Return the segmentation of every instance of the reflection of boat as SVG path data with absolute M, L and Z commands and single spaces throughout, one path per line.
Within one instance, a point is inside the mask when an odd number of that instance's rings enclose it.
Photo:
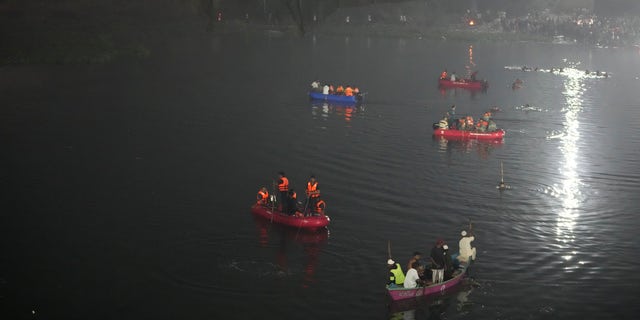
M 435 136 L 439 136 L 444 137 L 448 139 L 469 139 L 492 140 L 498 140 L 504 138 L 505 132 L 502 128 L 495 131 L 489 132 L 479 132 L 462 130 L 446 129 L 439 129 L 434 129 L 433 134 Z
M 343 95 L 324 94 L 320 92 L 309 92 L 309 95 L 312 100 L 317 100 L 334 102 L 339 103 L 345 103 L 356 104 L 362 100 L 362 96 L 360 95 L 347 96 Z
M 265 247 L 269 241 L 269 232 L 270 230 L 285 238 L 298 243 L 305 244 L 315 244 L 324 243 L 329 237 L 329 230 L 325 228 L 322 228 L 318 230 L 310 231 L 301 231 L 299 232 L 295 229 L 276 224 L 271 225 L 270 220 L 266 219 L 258 215 L 254 216 L 260 237 L 260 244 Z
M 412 288 L 386 288 L 389 295 L 392 301 L 397 301 L 409 299 L 441 293 L 459 284 L 465 276 L 469 265 L 465 263 L 461 263 L 459 268 L 456 272 L 454 277 L 448 280 L 443 282 L 422 287 Z
M 460 81 L 453 81 L 446 79 L 439 79 L 438 82 L 440 87 L 449 88 L 459 88 L 472 89 L 479 90 L 488 88 L 488 82 L 485 80 L 479 80 L 463 79 Z
M 257 204 L 251 207 L 251 212 L 254 214 L 270 220 L 272 222 L 283 225 L 312 231 L 320 229 L 328 226 L 330 220 L 329 216 L 323 215 L 319 215 L 299 217 L 294 215 L 288 215 L 283 213 L 275 208 L 269 208 Z

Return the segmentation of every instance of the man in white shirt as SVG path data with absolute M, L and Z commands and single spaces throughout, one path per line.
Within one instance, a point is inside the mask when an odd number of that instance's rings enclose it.
M 325 84 L 323 87 L 323 89 L 322 93 L 326 95 L 330 94 L 329 93 L 330 86 L 329 88 L 329 86 Z
M 453 71 L 450 77 L 450 81 L 455 82 L 456 80 L 456 73 L 454 72 Z
M 423 282 L 420 278 L 417 271 L 419 264 L 418 262 L 413 262 L 410 269 L 407 272 L 405 276 L 404 283 L 404 288 L 416 288 L 419 284 L 423 284 Z
M 461 233 L 462 237 L 459 242 L 459 253 L 458 260 L 461 262 L 469 262 L 469 258 L 474 261 L 476 257 L 476 248 L 471 246 L 471 242 L 475 240 L 475 239 L 470 229 L 468 234 L 464 229 Z

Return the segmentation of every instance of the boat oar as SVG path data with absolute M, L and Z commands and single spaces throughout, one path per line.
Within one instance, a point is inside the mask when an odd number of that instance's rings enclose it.
M 272 201 L 271 221 L 271 224 L 273 221 L 273 216 L 275 213 L 275 201 Z M 275 197 L 275 192 L 276 188 L 275 187 L 276 185 L 275 180 L 272 180 L 272 189 L 274 197 Z M 276 198 L 277 200 L 277 197 Z
M 388 257 L 390 260 L 392 256 L 391 253 L 391 247 L 390 240 L 388 240 Z

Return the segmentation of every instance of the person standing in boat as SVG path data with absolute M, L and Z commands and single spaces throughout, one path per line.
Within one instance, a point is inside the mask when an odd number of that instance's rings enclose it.
M 268 203 L 269 195 L 268 190 L 266 187 L 262 187 L 258 192 L 257 197 L 257 204 L 259 205 L 266 206 Z
M 456 80 L 456 73 L 455 71 L 453 72 L 452 73 L 450 77 L 450 81 L 455 82 Z
M 462 263 L 470 262 L 468 259 L 475 260 L 476 256 L 476 248 L 471 246 L 471 242 L 475 240 L 475 238 L 470 227 L 469 232 L 462 230 L 461 235 L 462 237 L 459 242 L 459 251 L 458 260 Z
M 424 284 L 423 280 L 420 279 L 417 269 L 419 268 L 419 264 L 416 260 L 410 267 L 405 275 L 404 284 L 403 283 L 404 288 L 416 288 L 419 284 L 422 285 Z
M 431 251 L 430 258 L 431 262 L 432 278 L 432 283 L 439 283 L 443 281 L 445 264 L 444 259 L 445 254 L 443 248 L 444 244 L 444 240 L 439 239 L 434 246 Z
M 470 77 L 471 81 L 474 81 L 475 83 L 477 75 L 478 71 L 475 71 L 471 73 Z
M 284 214 L 288 212 L 287 207 L 288 209 L 288 199 L 289 183 L 288 179 L 283 171 L 280 171 L 277 183 L 278 183 L 278 188 L 280 195 L 279 202 L 281 205 L 281 210 Z
M 389 273 L 389 278 L 388 287 L 393 288 L 403 286 L 403 284 L 405 280 L 405 276 L 399 263 L 397 263 L 391 259 L 388 259 L 387 264 L 390 272 Z
M 308 182 L 307 183 L 306 192 L 307 198 L 307 202 L 305 205 L 305 209 L 310 207 L 310 210 L 315 207 L 318 201 L 320 194 L 320 190 L 318 187 L 318 181 L 317 181 L 315 176 L 311 175 Z
M 343 95 L 344 93 L 344 87 L 342 85 L 338 85 L 338 87 L 336 89 L 336 94 L 339 95 Z

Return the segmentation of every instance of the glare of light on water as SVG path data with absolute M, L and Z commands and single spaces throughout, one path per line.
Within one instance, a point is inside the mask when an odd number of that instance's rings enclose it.
M 584 89 L 583 85 L 584 73 L 574 69 L 567 68 L 565 74 L 566 78 L 564 84 L 565 90 L 562 94 L 565 96 L 566 102 L 562 110 L 564 114 L 563 131 L 559 136 L 560 142 L 560 149 L 564 157 L 564 160 L 559 168 L 560 174 L 563 178 L 561 184 L 554 187 L 558 197 L 561 201 L 562 205 L 558 212 L 556 233 L 558 242 L 565 244 L 564 249 L 569 249 L 569 252 L 561 257 L 567 262 L 573 259 L 577 253 L 572 244 L 575 240 L 574 228 L 580 215 L 576 212 L 580 206 L 582 197 L 581 192 L 581 185 L 580 177 L 577 170 L 578 166 L 578 156 L 580 152 L 578 142 L 580 138 L 580 114 L 582 110 Z M 579 261 L 577 265 L 583 265 Z

